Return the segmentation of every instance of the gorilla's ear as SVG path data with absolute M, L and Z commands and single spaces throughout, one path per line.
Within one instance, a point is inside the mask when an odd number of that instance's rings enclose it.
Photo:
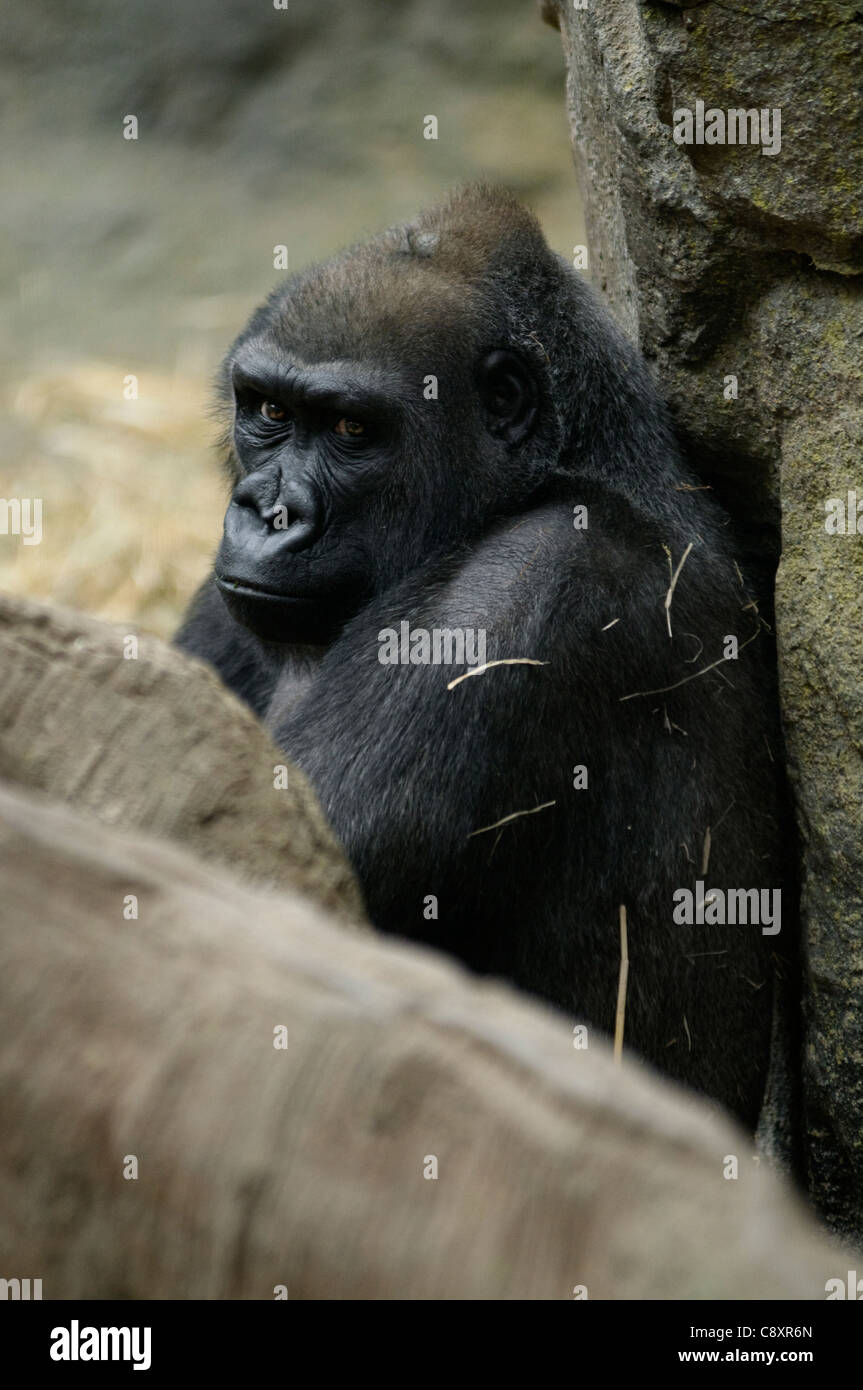
M 511 351 L 499 349 L 490 352 L 481 358 L 477 366 L 476 379 L 480 397 L 487 415 L 487 427 L 494 436 L 516 445 L 523 441 L 533 428 L 538 412 L 539 394 L 536 382 L 528 367 L 521 358 Z

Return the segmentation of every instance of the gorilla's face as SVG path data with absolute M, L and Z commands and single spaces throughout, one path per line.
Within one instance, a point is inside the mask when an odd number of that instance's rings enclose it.
M 386 545 L 386 537 L 377 536 L 369 518 L 376 489 L 385 488 L 403 429 L 397 392 L 382 390 L 373 373 L 342 363 L 323 365 L 284 364 L 279 356 L 249 342 L 237 354 L 230 370 L 235 401 L 234 452 L 241 473 L 226 513 L 223 538 L 216 563 L 217 584 L 233 616 L 260 636 L 272 641 L 325 641 L 371 595 L 376 567 L 373 544 Z
M 238 477 L 227 512 L 215 570 L 217 585 L 232 615 L 262 639 L 277 642 L 325 642 L 372 597 L 506 504 L 507 478 L 514 475 L 512 454 L 533 428 L 539 394 L 531 371 L 518 355 L 503 347 L 478 352 L 448 335 L 437 349 L 432 338 L 414 360 L 383 364 L 377 356 L 313 362 L 285 349 L 268 327 L 240 340 L 225 364 L 234 398 L 233 454 Z

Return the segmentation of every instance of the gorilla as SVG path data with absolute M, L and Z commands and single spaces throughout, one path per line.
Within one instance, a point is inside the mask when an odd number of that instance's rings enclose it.
M 786 807 L 770 636 L 742 572 L 728 516 L 686 466 L 647 367 L 581 277 L 547 247 L 536 220 L 508 194 L 482 186 L 460 190 L 440 206 L 287 280 L 253 316 L 226 356 L 220 379 L 231 495 L 212 575 L 197 594 L 176 641 L 205 660 L 265 720 L 280 747 L 308 776 L 360 879 L 371 918 L 381 929 L 451 953 L 475 972 L 502 977 L 599 1030 L 614 1030 L 621 963 L 620 907 L 625 907 L 629 958 L 623 1041 L 646 1060 L 755 1124 L 768 1075 L 773 999 L 791 953 L 776 894 L 786 884 Z

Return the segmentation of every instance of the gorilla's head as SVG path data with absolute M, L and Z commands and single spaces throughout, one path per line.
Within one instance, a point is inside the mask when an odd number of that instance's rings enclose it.
M 456 194 L 440 207 L 288 280 L 252 318 L 223 365 L 223 396 L 233 405 L 230 463 L 234 488 L 215 569 L 220 590 L 234 617 L 267 640 L 324 642 L 368 600 L 434 556 L 469 541 L 498 518 L 521 511 L 561 474 L 574 442 L 584 456 L 585 421 L 616 375 L 614 361 L 603 372 L 578 345 L 579 324 L 587 345 L 595 306 L 585 285 L 546 245 L 536 220 L 505 192 L 475 186 Z M 621 340 L 620 349 L 633 385 L 631 354 Z

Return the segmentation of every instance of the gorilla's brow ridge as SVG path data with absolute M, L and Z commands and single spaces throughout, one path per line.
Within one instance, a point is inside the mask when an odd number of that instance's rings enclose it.
M 311 405 L 345 407 L 355 401 L 372 410 L 392 411 L 399 394 L 392 389 L 392 374 L 385 375 L 358 363 L 336 361 L 312 364 L 280 361 L 276 355 L 261 348 L 244 345 L 238 350 L 231 366 L 231 379 L 235 389 L 253 390 L 261 394 Z

